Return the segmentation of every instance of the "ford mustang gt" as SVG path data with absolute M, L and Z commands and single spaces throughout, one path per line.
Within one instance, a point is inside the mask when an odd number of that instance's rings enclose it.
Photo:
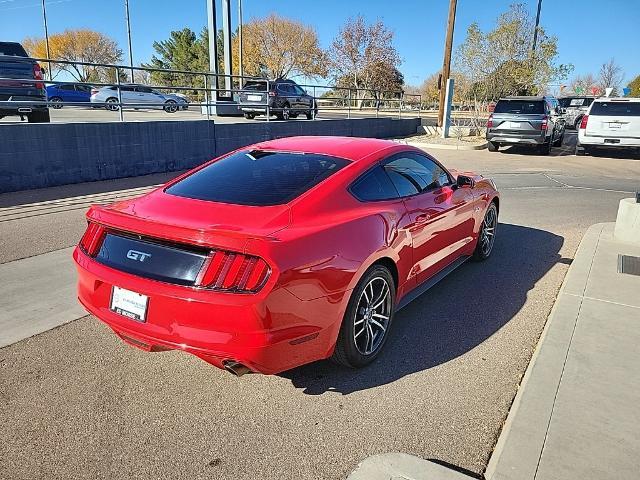
M 362 367 L 378 357 L 392 329 L 395 313 L 467 259 L 484 260 L 492 253 L 498 221 L 499 197 L 494 182 L 479 175 L 449 170 L 422 150 L 390 141 L 339 137 L 293 137 L 247 146 L 206 163 L 139 198 L 88 209 L 88 227 L 73 254 L 78 270 L 78 298 L 87 310 L 108 325 L 124 342 L 147 351 L 183 350 L 237 375 L 252 372 L 271 374 L 328 357 L 348 367 Z

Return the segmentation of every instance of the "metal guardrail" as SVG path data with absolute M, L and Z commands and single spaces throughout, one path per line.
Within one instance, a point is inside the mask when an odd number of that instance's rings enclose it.
M 91 102 L 89 106 L 107 108 L 119 112 L 120 121 L 124 121 L 124 109 L 163 109 L 169 113 L 176 113 L 180 108 L 181 104 L 164 102 L 152 103 L 142 103 L 126 101 L 122 97 L 123 88 L 132 84 L 146 87 L 159 92 L 195 92 L 196 102 L 189 101 L 188 106 L 204 107 L 208 119 L 211 114 L 211 108 L 227 104 L 244 91 L 243 87 L 249 81 L 265 82 L 265 103 L 252 103 L 253 107 L 264 108 L 268 122 L 272 115 L 280 115 L 284 109 L 270 106 L 269 96 L 270 86 L 274 81 L 261 77 L 216 74 L 204 71 L 191 71 L 129 66 L 88 62 L 33 58 L 38 62 L 48 65 L 51 72 L 51 65 L 71 65 L 98 68 L 113 72 L 114 82 L 87 82 L 42 80 L 31 78 L 18 78 L 0 77 L 0 86 L 5 82 L 14 82 L 22 84 L 44 83 L 49 85 L 68 84 L 84 85 L 93 88 L 116 87 L 117 102 Z M 353 112 L 370 113 L 376 117 L 383 113 L 397 113 L 399 118 L 408 109 L 421 117 L 422 113 L 421 95 L 407 94 L 402 91 L 372 90 L 334 85 L 306 84 L 297 84 L 313 97 L 312 118 L 316 119 L 316 113 L 320 108 L 325 111 L 337 110 L 346 111 L 347 118 L 351 117 Z M 189 85 L 134 83 L 135 71 L 168 75 L 179 75 L 193 78 Z M 29 106 L 42 107 L 44 102 L 29 100 L 0 100 L 0 106 L 29 108 Z M 74 102 L 64 101 L 53 104 L 47 100 L 46 105 L 52 108 L 60 106 L 88 106 L 87 102 Z M 133 76 L 132 82 L 124 82 L 129 71 Z M 218 87 L 228 82 L 231 88 Z M 263 94 L 262 89 L 256 93 Z

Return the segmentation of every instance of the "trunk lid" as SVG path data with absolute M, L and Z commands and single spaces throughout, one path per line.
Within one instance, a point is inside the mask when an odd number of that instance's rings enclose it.
M 229 204 L 186 198 L 167 194 L 161 188 L 142 197 L 117 203 L 107 206 L 93 206 L 87 214 L 88 218 L 116 230 L 198 247 L 226 248 L 242 252 L 248 239 L 267 237 L 289 225 L 291 220 L 288 205 L 261 206 L 249 206 Z

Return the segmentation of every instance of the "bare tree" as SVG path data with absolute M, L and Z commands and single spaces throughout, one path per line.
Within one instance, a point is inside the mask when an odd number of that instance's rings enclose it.
M 623 81 L 624 74 L 621 66 L 616 63 L 614 58 L 611 58 L 610 60 L 602 65 L 599 74 L 599 85 L 603 91 L 607 88 L 612 88 L 613 90 L 612 95 L 616 96 L 619 95 L 619 88 Z
M 362 16 L 348 19 L 334 39 L 328 52 L 330 67 L 337 84 L 352 88 L 357 89 L 358 106 L 362 106 L 362 99 L 365 95 L 367 90 L 372 90 L 382 85 L 402 86 L 402 79 L 396 67 L 401 63 L 399 55 L 393 44 L 393 33 L 380 21 L 370 25 L 366 24 Z

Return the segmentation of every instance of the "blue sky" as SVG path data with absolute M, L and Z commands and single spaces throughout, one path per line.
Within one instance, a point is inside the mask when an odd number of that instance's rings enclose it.
M 400 68 L 408 84 L 418 84 L 441 66 L 449 0 L 243 0 L 244 21 L 274 12 L 297 19 L 316 27 L 322 46 L 327 47 L 346 18 L 360 14 L 371 21 L 381 18 L 395 33 L 395 44 L 403 60 Z M 597 73 L 600 65 L 612 57 L 624 68 L 626 82 L 640 73 L 640 0 L 543 0 L 541 23 L 548 33 L 559 37 L 560 63 L 574 63 L 576 74 Z M 152 41 L 168 38 L 169 32 L 187 26 L 199 32 L 206 23 L 206 5 L 204 0 L 130 0 L 134 59 L 136 63 L 148 60 L 153 53 Z M 126 53 L 126 34 L 123 0 L 47 0 L 49 32 L 54 33 L 69 28 L 89 28 L 101 31 L 115 38 Z M 43 36 L 40 0 L 0 0 L 0 40 L 20 41 L 26 36 Z M 483 28 L 490 28 L 499 13 L 515 0 L 458 0 L 455 45 L 462 41 L 467 27 L 474 20 Z M 538 0 L 521 0 L 534 12 Z M 237 1 L 232 0 L 234 27 L 236 20 Z

